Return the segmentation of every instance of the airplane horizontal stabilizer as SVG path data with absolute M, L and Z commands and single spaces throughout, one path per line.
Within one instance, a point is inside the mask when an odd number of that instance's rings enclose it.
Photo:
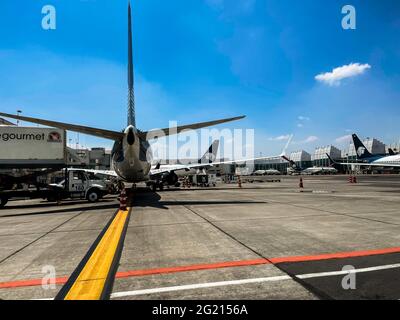
M 241 117 L 237 117 L 206 122 L 192 124 L 188 125 L 180 126 L 173 128 L 167 128 L 154 130 L 146 132 L 140 132 L 141 138 L 145 140 L 151 140 L 159 137 L 170 136 L 168 135 L 178 134 L 186 130 L 194 130 L 203 128 L 213 126 L 224 123 L 239 120 L 245 118 L 245 116 L 239 116 Z
M 65 123 L 52 121 L 41 119 L 22 116 L 9 114 L 5 113 L 0 113 L 0 116 L 24 121 L 38 124 L 57 128 L 81 133 L 95 136 L 112 140 L 120 140 L 125 135 L 121 132 L 119 132 L 90 127 L 83 126 Z

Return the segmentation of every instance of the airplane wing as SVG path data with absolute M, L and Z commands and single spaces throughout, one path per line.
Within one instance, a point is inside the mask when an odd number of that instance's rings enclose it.
M 398 168 L 400 167 L 400 163 L 392 163 L 394 164 L 388 163 L 356 163 L 352 162 L 346 163 L 337 163 L 336 161 L 336 164 L 339 164 L 344 166 L 348 166 L 353 165 L 367 167 L 385 167 L 394 168 Z
M 47 126 L 54 127 L 66 130 L 78 132 L 95 136 L 112 140 L 119 140 L 125 135 L 121 132 L 119 132 L 101 129 L 71 124 L 53 121 L 46 120 L 42 119 L 15 115 L 4 113 L 0 113 L 0 116 L 15 119 Z
M 245 118 L 245 116 L 239 116 L 241 117 L 237 117 L 206 122 L 192 124 L 188 125 L 180 126 L 173 128 L 168 128 L 153 130 L 145 132 L 141 132 L 139 133 L 142 139 L 147 140 L 151 140 L 159 137 L 170 136 L 168 135 L 178 134 L 184 131 L 185 130 L 194 130 L 207 127 L 213 126 L 224 123 L 239 120 Z
M 15 126 L 17 125 L 13 123 L 6 120 L 2 118 L 0 118 L 0 127 L 1 125 L 10 126 Z
M 235 160 L 231 160 L 215 162 L 212 163 L 213 166 L 227 164 L 244 164 L 250 162 L 260 161 L 271 160 L 280 159 L 280 156 L 271 157 L 271 156 L 269 157 L 264 157 L 252 158 Z
M 192 169 L 205 169 L 220 165 L 229 164 L 244 164 L 250 162 L 254 162 L 260 160 L 266 160 L 277 159 L 280 157 L 262 157 L 258 158 L 253 158 L 237 160 L 219 161 L 215 162 L 203 163 L 198 163 L 186 165 L 171 165 L 162 167 L 158 169 L 152 169 L 150 172 L 150 176 L 160 175 L 165 173 L 179 171 L 184 170 L 188 171 Z
M 211 145 L 203 156 L 199 159 L 197 163 L 185 165 L 165 165 L 161 166 L 158 162 L 157 166 L 150 171 L 150 176 L 160 175 L 165 173 L 184 170 L 189 171 L 192 169 L 208 168 L 213 166 L 213 162 L 215 159 L 218 151 L 219 145 L 219 140 L 215 140 Z
M 97 170 L 87 169 L 83 169 L 87 172 L 91 172 L 90 173 L 102 175 L 107 176 L 119 178 L 115 171 L 111 170 Z
M 174 165 L 162 166 L 161 168 L 157 169 L 151 169 L 149 175 L 152 176 L 161 175 L 165 173 L 180 171 L 184 170 L 186 171 L 190 171 L 191 169 L 204 168 L 209 168 L 213 166 L 213 164 L 199 164 L 195 163 L 197 164 L 179 165 Z

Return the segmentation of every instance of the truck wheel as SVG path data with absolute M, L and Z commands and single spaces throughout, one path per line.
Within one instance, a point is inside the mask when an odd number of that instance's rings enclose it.
M 90 190 L 87 195 L 87 199 L 88 201 L 93 203 L 98 201 L 100 197 L 98 191 L 94 190 Z
M 0 197 L 0 208 L 2 208 L 7 204 L 8 200 L 8 199 L 4 197 Z
M 159 186 L 159 190 L 162 191 L 164 190 L 164 187 L 163 183 L 160 183 Z

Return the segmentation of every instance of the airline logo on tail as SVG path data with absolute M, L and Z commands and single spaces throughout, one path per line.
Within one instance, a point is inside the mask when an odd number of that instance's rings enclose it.
M 362 157 L 365 153 L 366 149 L 365 147 L 361 147 L 361 146 L 357 149 L 357 153 L 358 157 Z
M 356 134 L 353 134 L 352 137 L 355 150 L 356 150 L 357 158 L 361 159 L 365 159 L 371 157 L 372 157 L 372 155 L 359 138 Z

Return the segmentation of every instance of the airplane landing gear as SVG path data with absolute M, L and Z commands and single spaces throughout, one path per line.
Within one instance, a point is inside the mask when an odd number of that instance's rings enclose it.
M 161 192 L 162 191 L 164 190 L 164 184 L 161 182 L 153 182 L 149 184 L 148 185 L 154 193 L 155 192 L 157 191 L 158 188 Z

